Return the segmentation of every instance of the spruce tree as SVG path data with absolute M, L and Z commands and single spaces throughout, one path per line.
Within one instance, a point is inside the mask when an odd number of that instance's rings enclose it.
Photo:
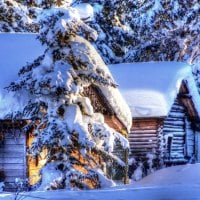
M 80 2 L 89 3 L 94 7 L 95 14 L 94 15 L 94 20 L 89 24 L 97 31 L 99 36 L 95 43 L 97 48 L 105 62 L 108 64 L 113 63 L 118 63 L 123 62 L 123 58 L 131 46 L 134 45 L 135 38 L 130 26 L 132 8 L 133 6 L 133 2 L 128 0 L 109 0 L 105 1 L 99 0 L 93 0 L 91 1 L 87 0 L 83 0 Z
M 97 33 L 80 19 L 77 11 L 69 6 L 57 8 L 53 6 L 43 13 L 40 24 L 41 28 L 38 38 L 42 44 L 46 46 L 45 52 L 32 63 L 22 68 L 19 73 L 19 79 L 9 85 L 9 90 L 19 93 L 27 94 L 29 100 L 22 113 L 13 114 L 13 118 L 26 118 L 32 121 L 23 128 L 25 132 L 33 131 L 35 139 L 29 151 L 32 156 L 38 156 L 42 151 L 47 150 L 47 160 L 45 166 L 41 169 L 42 179 L 41 188 L 52 189 L 73 187 L 84 188 L 97 188 L 114 183 L 107 178 L 103 171 L 106 162 L 111 161 L 115 163 L 119 166 L 124 166 L 124 162 L 112 154 L 115 144 L 120 143 L 124 148 L 128 148 L 128 141 L 121 135 L 105 124 L 102 115 L 94 112 L 89 98 L 83 95 L 84 88 L 92 84 L 103 87 L 104 89 L 115 90 L 116 85 L 105 64 L 91 43 L 97 38 Z
M 78 0 L 74 2 L 92 3 L 95 11 L 94 19 L 91 25 L 98 32 L 99 36 L 95 43 L 102 57 L 106 63 L 136 62 L 153 61 L 180 61 L 195 62 L 199 56 L 199 37 L 200 33 L 199 6 L 198 0 L 185 0 L 181 1 L 177 0 L 166 0 L 168 1 L 156 0 L 149 1 L 145 0 L 116 0 L 112 1 L 92 0 L 93 1 L 85 0 Z
M 138 39 L 124 59 L 126 62 L 141 61 L 179 61 L 194 62 L 195 55 L 199 53 L 199 37 L 200 31 L 199 8 L 199 4 L 197 0 L 190 1 L 188 0 L 179 1 L 179 0 L 172 1 L 172 0 L 163 1 L 159 0 L 155 0 L 151 1 L 139 1 L 135 4 L 135 8 L 131 14 L 132 18 L 130 25 L 134 33 L 134 37 Z
M 28 7 L 20 2 L 18 2 L 14 0 L 1 0 L 0 3 L 0 32 L 38 32 L 39 27 L 36 21 L 36 14 L 37 16 L 36 8 L 34 7 Z

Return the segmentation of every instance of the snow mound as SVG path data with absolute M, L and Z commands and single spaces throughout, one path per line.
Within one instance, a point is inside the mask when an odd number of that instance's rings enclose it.
M 175 166 L 162 169 L 155 172 L 146 177 L 139 181 L 134 183 L 135 184 L 138 186 L 141 185 L 145 186 L 146 185 L 163 185 L 161 186 L 168 185 L 184 184 L 189 185 L 200 185 L 200 163 L 195 163 L 197 164 L 190 164 Z

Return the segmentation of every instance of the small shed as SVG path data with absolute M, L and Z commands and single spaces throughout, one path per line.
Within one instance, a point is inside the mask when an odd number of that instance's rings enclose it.
M 0 50 L 0 182 L 4 182 L 6 191 L 15 189 L 15 179 L 17 178 L 24 179 L 29 178 L 31 186 L 39 180 L 38 172 L 45 162 L 45 152 L 35 159 L 30 158 L 27 154 L 27 148 L 30 147 L 32 140 L 34 139 L 31 132 L 28 134 L 23 133 L 22 128 L 32 120 L 30 119 L 23 119 L 13 120 L 6 114 L 11 111 L 16 113 L 22 109 L 27 100 L 22 96 L 13 95 L 12 93 L 8 93 L 4 88 L 9 85 L 10 82 L 17 79 L 17 74 L 20 68 L 28 62 L 32 61 L 43 53 L 44 49 L 36 39 L 37 34 L 0 34 L 0 44 L 3 51 Z M 94 107 L 94 111 L 102 113 L 104 116 L 106 124 L 127 137 L 128 136 L 128 132 L 131 126 L 131 115 L 129 107 L 127 105 L 117 89 L 107 89 L 103 87 L 96 87 L 94 84 L 84 89 L 83 95 L 89 97 Z M 116 154 L 120 155 L 122 159 L 126 162 L 128 161 L 127 156 L 128 156 L 127 151 L 123 151 L 116 149 Z M 124 173 L 120 177 L 127 181 L 127 174 L 123 172 Z M 113 95 L 117 95 L 117 99 L 113 98 L 109 98 Z M 126 168 L 126 173 L 128 169 Z
M 109 67 L 114 78 L 119 85 L 119 88 L 123 96 L 127 102 L 132 112 L 132 127 L 129 135 L 130 149 L 130 157 L 135 159 L 137 163 L 142 162 L 147 173 L 150 168 L 159 168 L 165 165 L 170 165 L 181 164 L 191 162 L 200 162 L 200 133 L 198 127 L 200 112 L 200 98 L 198 92 L 192 73 L 192 66 L 185 63 L 173 62 L 151 62 L 149 63 L 142 63 L 120 64 L 112 65 Z

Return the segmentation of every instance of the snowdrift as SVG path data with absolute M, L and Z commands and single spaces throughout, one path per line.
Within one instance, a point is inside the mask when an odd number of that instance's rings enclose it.
M 195 163 L 197 164 L 192 164 L 180 165 L 166 168 L 156 171 L 148 176 L 137 182 L 132 184 L 138 186 L 158 186 L 177 185 L 183 185 L 181 184 L 188 185 L 199 185 L 200 187 L 200 163 Z

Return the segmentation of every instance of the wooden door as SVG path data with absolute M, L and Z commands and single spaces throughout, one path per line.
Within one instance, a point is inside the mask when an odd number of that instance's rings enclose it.
M 0 145 L 0 182 L 4 182 L 5 184 L 5 190 L 10 191 L 14 189 L 15 185 L 15 179 L 17 178 L 25 180 L 26 178 L 26 136 L 22 133 L 21 133 L 20 129 L 8 128 L 1 130 L 1 134 L 3 137 L 1 138 Z

